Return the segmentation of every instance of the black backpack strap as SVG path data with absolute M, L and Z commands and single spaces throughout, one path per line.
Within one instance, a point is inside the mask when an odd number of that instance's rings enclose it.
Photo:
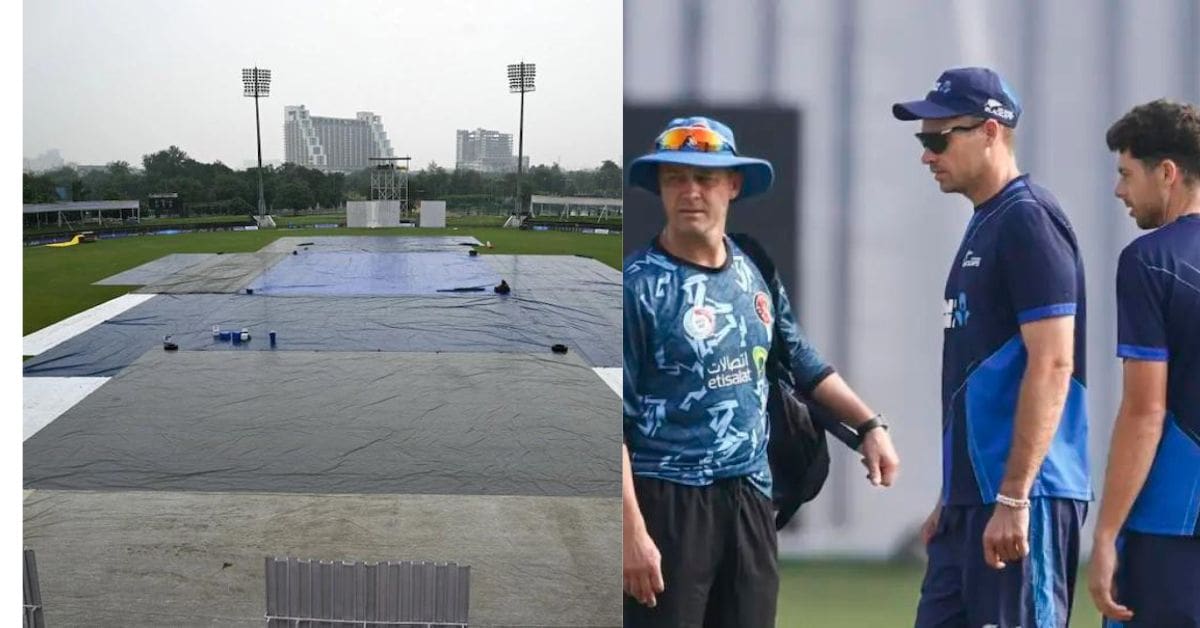
M 758 241 L 747 234 L 741 233 L 729 234 L 730 239 L 747 255 L 763 277 L 771 293 L 772 306 L 774 310 L 780 301 L 775 289 L 776 268 L 770 257 Z M 773 326 L 772 342 L 768 356 L 768 377 L 774 381 L 782 380 L 792 389 L 796 388 L 792 373 L 790 357 L 783 343 L 779 322 L 778 311 L 773 311 Z
M 861 444 L 861 438 L 856 431 L 848 426 L 820 403 L 800 393 L 793 378 L 789 351 L 783 343 L 783 336 L 780 329 L 778 312 L 774 311 L 774 331 L 768 359 L 768 377 L 775 381 L 782 380 L 791 388 L 793 393 L 799 396 L 809 408 L 815 423 L 830 433 L 855 452 Z M 751 260 L 762 275 L 771 293 L 773 310 L 780 301 L 776 288 L 778 283 L 777 268 L 762 245 L 750 235 L 743 233 L 730 233 L 729 237 Z

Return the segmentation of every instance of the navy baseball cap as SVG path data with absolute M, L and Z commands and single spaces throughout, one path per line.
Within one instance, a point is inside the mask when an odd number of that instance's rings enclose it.
M 1021 113 L 1021 106 L 1015 93 L 999 75 L 991 69 L 979 67 L 966 67 L 947 70 L 940 75 L 934 87 L 923 100 L 897 103 L 892 106 L 893 115 L 899 120 L 942 119 L 968 115 L 991 118 L 1006 126 L 1015 128 Z

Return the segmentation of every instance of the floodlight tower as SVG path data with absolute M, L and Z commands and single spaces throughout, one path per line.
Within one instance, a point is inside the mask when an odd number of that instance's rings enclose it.
M 507 71 L 510 93 L 521 93 L 519 130 L 517 170 L 516 214 L 521 215 L 524 209 L 521 196 L 521 180 L 523 161 L 523 123 L 524 97 L 525 93 L 535 91 L 534 81 L 536 72 L 535 64 L 522 62 L 515 64 L 508 64 Z
M 255 101 L 256 127 L 258 166 L 258 211 L 260 218 L 266 216 L 266 207 L 264 197 L 262 171 L 261 136 L 258 98 L 269 96 L 270 70 L 255 67 L 242 70 L 245 97 L 253 97 Z

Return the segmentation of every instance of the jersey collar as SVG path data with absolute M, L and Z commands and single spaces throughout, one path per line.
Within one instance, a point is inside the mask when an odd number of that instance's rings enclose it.
M 713 274 L 719 273 L 729 268 L 732 262 L 733 252 L 731 242 L 727 234 L 723 236 L 722 240 L 726 250 L 726 258 L 722 266 L 717 268 L 700 265 L 673 255 L 662 246 L 659 241 L 660 235 L 656 235 L 652 238 L 651 245 L 652 248 L 666 257 L 676 264 L 686 266 L 702 272 Z

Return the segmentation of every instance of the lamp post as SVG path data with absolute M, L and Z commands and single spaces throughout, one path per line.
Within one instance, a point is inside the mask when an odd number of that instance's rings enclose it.
M 259 111 L 258 98 L 269 96 L 270 70 L 255 67 L 242 70 L 245 97 L 253 97 L 255 101 L 256 128 L 258 166 L 258 211 L 260 218 L 265 217 L 266 213 L 266 207 L 264 198 L 262 168 L 261 134 L 259 118 Z
M 523 123 L 524 97 L 525 93 L 535 91 L 534 81 L 536 72 L 535 64 L 522 62 L 515 64 L 508 64 L 507 71 L 510 93 L 521 93 L 519 130 L 516 191 L 516 214 L 521 215 L 524 209 L 521 196 L 521 180 L 523 161 Z

